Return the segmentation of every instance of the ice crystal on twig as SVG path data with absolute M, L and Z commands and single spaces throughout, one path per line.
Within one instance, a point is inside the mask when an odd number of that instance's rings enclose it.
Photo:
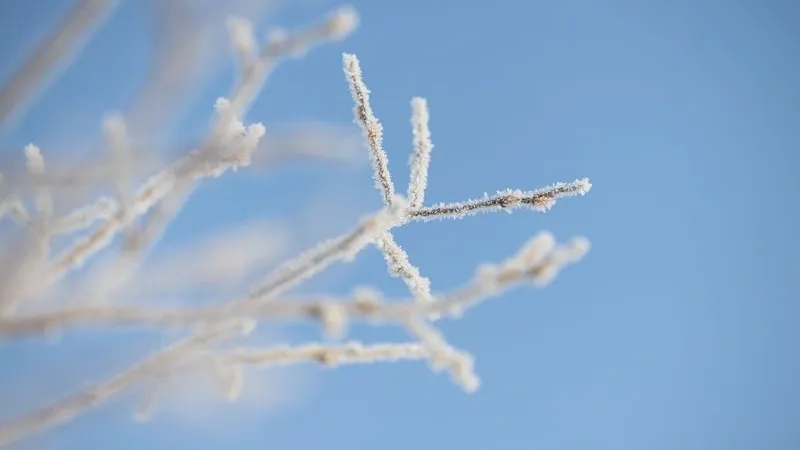
M 362 129 L 368 148 L 373 167 L 376 186 L 382 193 L 385 205 L 390 205 L 394 194 L 394 187 L 388 167 L 388 158 L 382 146 L 382 126 L 373 113 L 369 100 L 370 91 L 363 82 L 361 68 L 358 58 L 351 54 L 344 54 L 343 57 L 345 73 L 355 105 L 353 110 L 356 122 Z
M 428 170 L 430 163 L 431 152 L 433 148 L 429 126 L 429 114 L 427 102 L 424 98 L 417 97 L 411 101 L 412 109 L 413 150 L 410 162 L 411 170 L 408 191 L 409 202 L 412 209 L 417 209 L 423 206 L 428 177 Z
M 503 210 L 510 211 L 519 208 L 529 208 L 535 211 L 543 212 L 548 210 L 554 206 L 558 198 L 569 197 L 587 194 L 591 188 L 591 184 L 588 179 L 584 178 L 570 183 L 557 183 L 551 186 L 533 191 L 525 191 L 508 189 L 500 192 L 493 196 L 486 195 L 481 199 L 471 200 L 464 202 L 441 203 L 428 207 L 419 208 L 410 212 L 411 218 L 419 220 L 429 220 L 447 218 L 459 219 L 469 215 Z

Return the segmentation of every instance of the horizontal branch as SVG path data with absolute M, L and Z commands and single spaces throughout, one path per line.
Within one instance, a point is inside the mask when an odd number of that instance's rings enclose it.
M 427 207 L 420 208 L 409 212 L 409 218 L 417 220 L 430 220 L 447 218 L 458 219 L 474 214 L 504 210 L 510 211 L 517 208 L 525 207 L 542 212 L 551 208 L 558 198 L 569 197 L 587 194 L 591 188 L 591 184 L 587 178 L 583 178 L 570 183 L 559 183 L 534 191 L 525 192 L 518 190 L 508 190 L 499 192 L 493 196 L 464 202 L 448 203 L 442 203 Z
M 327 366 L 334 366 L 354 364 L 365 364 L 381 362 L 395 362 L 405 360 L 419 360 L 426 359 L 428 355 L 423 347 L 416 343 L 380 344 L 366 346 L 358 342 L 351 342 L 334 346 L 316 343 L 299 346 L 281 346 L 262 349 L 234 349 L 226 353 L 221 359 L 227 364 L 241 364 L 265 366 L 286 365 L 313 362 L 321 363 Z
M 25 316 L 0 317 L 0 337 L 7 339 L 28 335 L 36 335 L 82 325 L 182 327 L 244 317 L 262 321 L 320 320 L 323 312 L 328 305 L 335 304 L 348 319 L 365 321 L 403 323 L 409 316 L 420 315 L 436 320 L 439 316 L 456 317 L 465 310 L 491 298 L 516 284 L 531 282 L 543 284 L 551 280 L 561 268 L 580 259 L 588 249 L 588 241 L 578 238 L 561 246 L 545 250 L 544 255 L 525 264 L 513 258 L 499 264 L 483 268 L 475 277 L 462 287 L 436 297 L 434 302 L 415 303 L 413 298 L 387 301 L 378 293 L 347 298 L 327 297 L 284 298 L 262 303 L 249 303 L 227 304 L 203 308 L 145 308 L 110 306 L 83 307 Z M 537 244 L 553 238 L 548 234 L 540 234 L 529 243 Z

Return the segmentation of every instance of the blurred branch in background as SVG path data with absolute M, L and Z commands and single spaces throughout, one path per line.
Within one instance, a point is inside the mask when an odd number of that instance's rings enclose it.
M 18 119 L 46 86 L 48 76 L 53 76 L 59 64 L 68 63 L 70 57 L 76 54 L 92 29 L 98 26 L 102 19 L 108 15 L 113 7 L 117 5 L 117 0 L 80 0 L 66 15 L 59 25 L 49 34 L 42 39 L 22 65 L 0 89 L 0 130 L 8 127 L 11 120 Z

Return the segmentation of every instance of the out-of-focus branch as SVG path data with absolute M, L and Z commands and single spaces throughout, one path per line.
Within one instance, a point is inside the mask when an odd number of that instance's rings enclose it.
M 232 123 L 249 105 L 264 82 L 267 76 L 281 57 L 303 52 L 321 40 L 338 39 L 350 33 L 357 22 L 357 16 L 352 9 L 342 9 L 321 25 L 309 29 L 296 35 L 290 35 L 275 42 L 268 42 L 260 58 L 253 66 L 246 69 L 246 73 L 233 92 L 217 123 L 210 133 L 206 144 L 165 171 L 154 176 L 141 188 L 130 206 L 129 212 L 135 216 L 142 215 L 158 202 L 167 196 L 172 194 L 182 197 L 188 194 L 189 183 L 198 178 L 209 176 L 218 176 L 227 169 L 239 165 L 242 161 L 226 160 L 224 153 L 220 156 L 220 139 L 229 134 Z M 87 237 L 77 242 L 74 246 L 59 257 L 54 266 L 51 283 L 58 279 L 70 269 L 81 265 L 84 260 L 109 244 L 114 236 L 125 224 L 121 215 L 122 211 L 118 209 L 106 223 Z
M 427 358 L 425 350 L 422 346 L 416 343 L 393 343 L 369 345 L 364 345 L 359 342 L 350 342 L 339 345 L 321 344 L 308 344 L 295 347 L 286 345 L 262 349 L 241 348 L 228 351 L 219 357 L 227 364 L 244 364 L 262 366 L 282 366 L 302 363 L 315 362 L 331 367 L 355 364 L 368 364 L 380 362 L 396 362 L 406 360 L 418 360 Z
M 514 190 L 502 191 L 493 196 L 480 199 L 456 203 L 442 203 L 409 211 L 410 219 L 419 220 L 429 220 L 449 218 L 457 219 L 465 216 L 479 213 L 503 210 L 510 211 L 517 208 L 526 207 L 536 211 L 546 211 L 553 206 L 558 198 L 585 195 L 591 188 L 591 184 L 587 178 L 583 178 L 570 183 L 557 183 L 552 186 L 529 192 Z
M 80 0 L 72 9 L 56 29 L 42 40 L 24 63 L 0 89 L 0 127 L 5 127 L 13 115 L 21 115 L 23 109 L 35 94 L 37 89 L 41 89 L 45 78 L 59 62 L 65 60 L 81 39 L 85 37 L 89 30 L 117 4 L 117 0 Z
M 119 394 L 125 389 L 149 376 L 180 364 L 182 359 L 196 350 L 211 342 L 236 334 L 249 333 L 253 328 L 252 322 L 235 321 L 228 324 L 201 331 L 189 338 L 159 351 L 145 360 L 125 370 L 104 382 L 95 385 L 55 403 L 50 406 L 12 421 L 0 424 L 0 446 L 8 444 L 37 431 L 68 421 L 88 409 L 103 403 Z
M 351 259 L 386 230 L 395 226 L 402 220 L 403 206 L 405 202 L 401 199 L 395 199 L 393 207 L 382 210 L 364 219 L 354 230 L 339 237 L 322 243 L 283 264 L 271 273 L 263 284 L 252 291 L 248 297 L 232 304 L 233 307 L 257 303 L 281 294 L 301 281 L 324 269 L 335 261 Z
M 358 58 L 351 54 L 343 54 L 344 70 L 355 105 L 353 110 L 356 122 L 361 128 L 368 147 L 373 167 L 374 179 L 377 187 L 383 196 L 384 204 L 391 205 L 395 190 L 388 167 L 388 158 L 382 147 L 382 126 L 373 113 L 369 100 L 369 90 L 363 81 L 361 68 Z
M 349 297 L 311 296 L 274 298 L 271 302 L 253 303 L 224 303 L 218 306 L 199 308 L 150 308 L 107 306 L 64 308 L 54 312 L 23 316 L 0 318 L 0 335 L 6 338 L 40 334 L 55 330 L 78 326 L 137 326 L 182 327 L 246 317 L 263 322 L 282 322 L 298 320 L 320 320 L 322 311 L 334 303 L 348 320 L 360 320 L 377 323 L 401 323 L 411 316 L 423 316 L 435 321 L 444 318 L 457 318 L 467 309 L 489 300 L 513 286 L 528 283 L 544 286 L 564 267 L 581 259 L 588 250 L 588 241 L 580 237 L 558 247 L 551 233 L 541 233 L 525 244 L 516 255 L 501 263 L 482 266 L 473 278 L 462 287 L 434 297 L 435 301 L 419 303 L 413 298 L 389 300 L 376 292 Z

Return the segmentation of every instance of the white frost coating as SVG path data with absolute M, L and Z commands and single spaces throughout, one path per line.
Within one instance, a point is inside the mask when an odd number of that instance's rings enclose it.
M 172 192 L 178 180 L 176 173 L 179 168 L 191 161 L 194 155 L 190 155 L 166 170 L 151 177 L 139 189 L 124 212 L 120 207 L 102 227 L 85 237 L 79 239 L 56 258 L 56 263 L 48 281 L 49 284 L 55 283 L 68 271 L 82 266 L 86 260 L 107 246 L 121 229 L 128 225 L 129 221 L 143 215 Z M 189 175 L 195 179 L 220 176 L 227 171 L 250 163 L 252 152 L 257 148 L 259 140 L 263 137 L 266 131 L 264 126 L 258 123 L 245 127 L 239 120 L 233 120 L 227 130 L 226 148 L 234 151 L 215 161 L 208 160 L 203 164 L 196 165 Z M 228 99 L 220 98 L 215 105 L 218 113 L 225 113 L 230 106 Z
M 36 205 L 37 217 L 41 222 L 40 226 L 44 226 L 51 216 L 53 211 L 53 201 L 49 191 L 50 190 L 43 186 L 37 189 Z M 27 166 L 30 173 L 34 177 L 43 175 L 45 172 L 45 163 L 40 149 L 36 145 L 28 144 L 24 149 L 27 162 Z
M 556 248 L 546 257 L 538 269 L 532 276 L 536 285 L 543 286 L 550 283 L 560 270 L 569 264 L 580 261 L 588 252 L 590 248 L 590 244 L 587 238 L 581 237 L 576 237 L 566 244 Z
M 246 304 L 263 301 L 276 296 L 297 285 L 337 261 L 350 261 L 365 247 L 372 243 L 386 231 L 402 222 L 405 218 L 407 201 L 399 196 L 395 196 L 392 202 L 392 207 L 384 209 L 363 219 L 357 227 L 349 233 L 321 243 L 315 247 L 286 262 L 273 271 L 261 285 L 250 293 L 241 303 Z
M 390 201 L 391 206 L 370 217 L 362 221 L 363 232 L 359 236 L 346 250 L 343 259 L 345 261 L 352 261 L 361 250 L 368 245 L 375 242 L 387 231 L 401 224 L 406 219 L 407 200 L 400 196 L 394 195 Z
M 70 234 L 88 227 L 98 221 L 107 220 L 111 218 L 118 207 L 117 201 L 109 197 L 101 197 L 95 203 L 75 209 L 65 215 L 54 220 L 52 224 L 51 230 L 54 235 Z
M 344 6 L 337 10 L 328 21 L 328 30 L 332 39 L 340 39 L 345 37 L 352 33 L 357 27 L 359 23 L 359 17 L 355 9 L 348 6 Z
M 103 121 L 103 129 L 106 139 L 114 152 L 126 154 L 129 150 L 130 144 L 127 128 L 124 118 L 118 113 L 111 113 L 106 116 Z
M 236 401 L 241 395 L 244 385 L 244 369 L 242 365 L 225 360 L 214 355 L 209 362 L 209 369 L 216 384 L 220 395 L 230 402 Z
M 24 113 L 28 106 L 36 97 L 39 92 L 48 85 L 48 75 L 57 70 L 59 65 L 69 61 L 82 46 L 84 39 L 113 8 L 119 2 L 112 0 L 79 0 L 73 5 L 60 24 L 43 37 L 20 66 L 0 87 L 0 126 L 7 126 L 9 119 L 17 118 Z
M 294 52 L 302 52 L 321 42 L 333 39 L 340 39 L 350 32 L 357 23 L 357 16 L 352 9 L 343 8 L 322 24 L 305 31 L 287 37 L 285 45 L 269 48 L 263 51 L 255 68 L 247 72 L 247 75 L 234 90 L 230 101 L 225 105 L 217 104 L 227 108 L 228 117 L 237 117 L 246 110 L 257 94 L 272 69 L 281 57 Z M 184 177 L 197 180 L 204 177 L 220 175 L 228 169 L 238 167 L 236 158 L 214 164 L 207 162 L 197 169 L 197 159 L 204 155 L 199 151 L 194 151 L 168 169 L 152 177 L 139 189 L 127 211 L 131 215 L 126 219 L 133 219 L 144 214 L 158 202 L 171 193 L 178 180 L 176 174 L 180 173 Z M 110 244 L 118 232 L 127 225 L 127 220 L 122 220 L 122 211 L 117 211 L 113 217 L 107 221 L 105 225 L 88 236 L 76 240 L 73 245 L 61 254 L 56 260 L 53 271 L 48 280 L 49 284 L 57 282 L 66 272 L 81 267 L 86 260 Z M 223 119 L 221 127 L 224 134 L 230 131 L 230 123 Z M 219 136 L 220 127 L 216 126 L 209 132 L 209 136 Z M 263 135 L 265 129 L 259 128 L 252 131 L 256 135 Z
M 554 206 L 558 198 L 585 195 L 592 188 L 587 178 L 583 178 L 570 183 L 557 183 L 547 187 L 533 191 L 511 190 L 498 191 L 493 197 L 484 194 L 483 198 L 471 200 L 464 202 L 440 203 L 412 211 L 410 219 L 426 221 L 444 219 L 460 219 L 472 215 L 503 210 L 510 212 L 519 208 L 527 208 L 540 212 L 545 212 Z
M 228 31 L 230 44 L 231 48 L 236 54 L 239 59 L 240 64 L 244 67 L 248 67 L 253 63 L 256 56 L 257 45 L 253 31 L 252 23 L 246 19 L 238 17 L 231 17 L 226 20 L 226 26 Z
M 509 265 L 516 265 L 521 270 L 538 265 L 543 259 L 555 249 L 557 244 L 554 236 L 549 232 L 540 232 L 524 244 L 516 255 L 509 260 Z
M 0 220 L 6 215 L 8 215 L 18 224 L 23 225 L 30 221 L 30 217 L 23 203 L 17 197 L 9 197 L 0 202 Z
M 453 381 L 463 389 L 466 393 L 473 393 L 479 389 L 481 382 L 474 369 L 474 359 L 469 353 L 458 351 L 454 353 L 453 358 L 450 364 L 450 375 Z
M 416 343 L 407 343 L 364 345 L 359 342 L 351 342 L 334 346 L 314 343 L 295 347 L 283 345 L 263 349 L 253 348 L 244 348 L 231 350 L 225 355 L 225 359 L 233 363 L 263 366 L 282 366 L 302 363 L 315 362 L 330 366 L 334 366 L 354 364 L 369 364 L 381 362 L 396 362 L 406 360 L 421 360 L 427 358 L 427 353 L 424 347 Z
M 421 342 L 428 354 L 428 361 L 432 370 L 436 372 L 447 370 L 452 380 L 466 392 L 471 393 L 478 389 L 481 381 L 474 371 L 474 363 L 472 357 L 467 353 L 455 349 L 447 343 L 440 331 L 427 322 L 417 318 L 413 318 L 406 323 L 408 331 Z
M 429 113 L 426 99 L 417 97 L 411 101 L 412 109 L 413 152 L 410 161 L 411 172 L 408 190 L 408 196 L 411 208 L 416 209 L 422 207 L 424 203 L 425 192 L 427 185 L 431 151 L 433 147 L 429 126 Z
M 332 340 L 338 340 L 346 334 L 347 324 L 347 314 L 343 306 L 337 303 L 330 302 L 321 304 L 320 318 L 325 335 Z
M 353 109 L 355 123 L 361 127 L 371 157 L 376 188 L 382 193 L 385 205 L 390 205 L 395 190 L 388 167 L 388 158 L 382 146 L 382 126 L 373 113 L 369 100 L 370 91 L 363 82 L 362 73 L 359 61 L 355 55 L 344 53 L 343 58 L 343 67 L 355 105 Z
M 156 409 L 157 399 L 160 389 L 160 387 L 155 383 L 151 383 L 143 388 L 136 406 L 133 412 L 133 417 L 136 422 L 142 423 L 149 422 L 152 418 Z
M 386 259 L 390 275 L 400 277 L 404 282 L 417 300 L 427 302 L 433 300 L 431 293 L 430 280 L 422 275 L 417 267 L 410 263 L 407 253 L 395 241 L 391 233 L 387 232 L 378 239 L 378 246 L 382 251 Z
M 36 175 L 40 175 L 44 173 L 44 160 L 41 153 L 40 149 L 36 145 L 32 144 L 26 145 L 24 150 L 26 158 L 27 164 L 28 169 L 31 174 Z
M 126 123 L 123 117 L 120 113 L 111 113 L 104 118 L 103 125 L 104 134 L 113 155 L 115 170 L 113 176 L 119 202 L 119 213 L 122 221 L 127 222 L 128 209 L 131 199 L 133 185 L 132 181 L 128 175 L 128 168 L 131 161 L 132 145 L 128 132 Z

